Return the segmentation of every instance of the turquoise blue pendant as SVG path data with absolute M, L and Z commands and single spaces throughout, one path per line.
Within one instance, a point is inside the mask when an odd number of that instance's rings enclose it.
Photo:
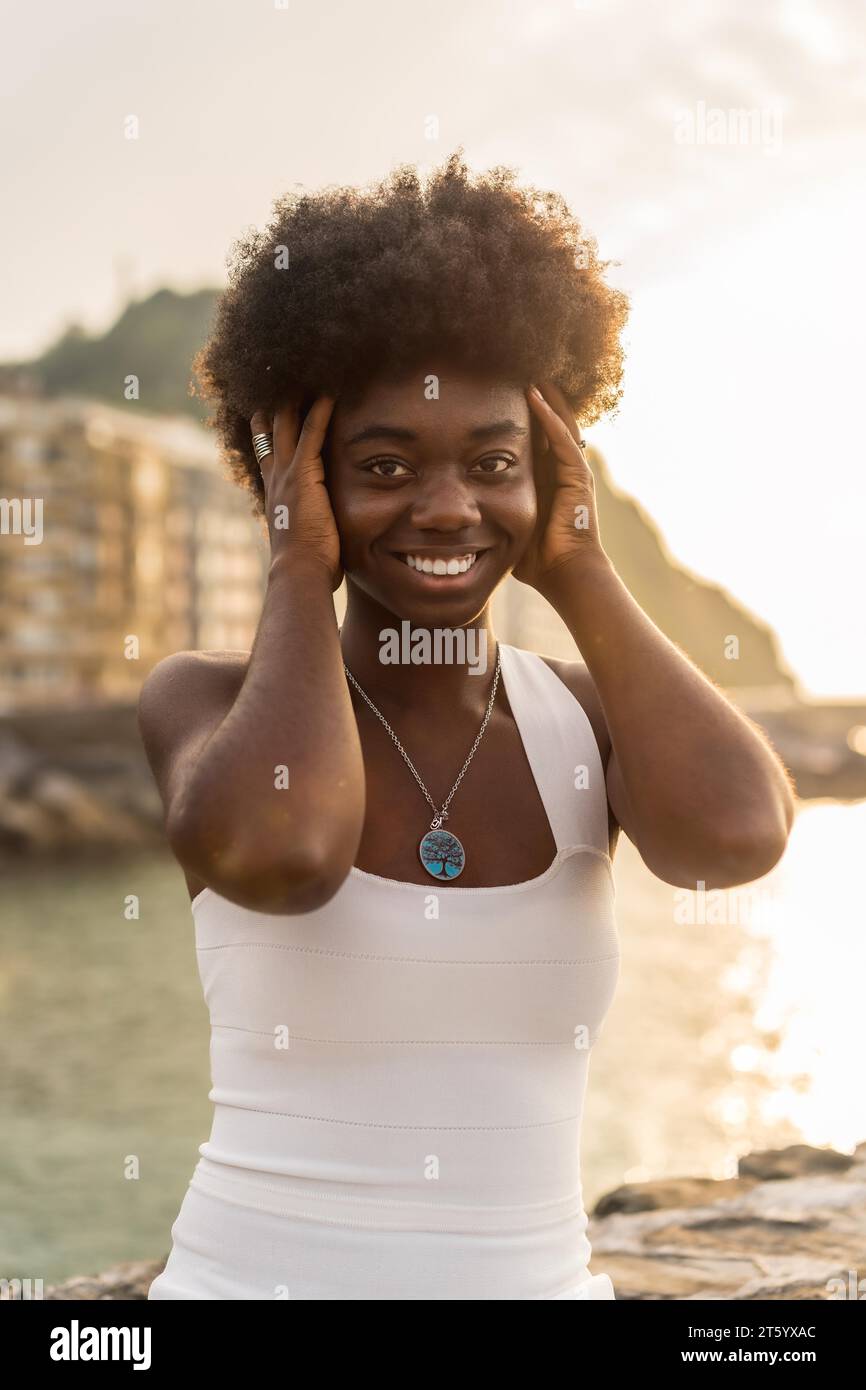
M 422 864 L 432 877 L 441 881 L 451 881 L 462 873 L 466 859 L 465 852 L 459 839 L 448 831 L 441 829 L 432 829 L 424 835 L 419 845 L 419 852 Z

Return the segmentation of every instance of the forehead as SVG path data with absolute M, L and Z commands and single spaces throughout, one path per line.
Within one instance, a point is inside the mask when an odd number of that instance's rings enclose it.
M 466 371 L 443 365 L 438 370 L 422 368 L 376 379 L 360 392 L 337 400 L 333 423 L 336 435 L 344 436 L 368 424 L 405 425 L 419 430 L 426 426 L 440 430 L 445 427 L 466 428 L 501 418 L 509 418 L 525 424 L 530 416 L 522 384 L 485 373 Z

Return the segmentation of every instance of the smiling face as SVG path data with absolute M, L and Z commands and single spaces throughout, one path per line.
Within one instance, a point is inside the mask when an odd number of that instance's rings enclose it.
M 499 583 L 520 560 L 532 536 L 538 512 L 533 465 L 533 423 L 522 387 L 480 374 L 444 369 L 438 377 L 438 399 L 426 399 L 427 370 L 373 383 L 358 400 L 337 400 L 325 452 L 327 484 L 341 541 L 342 562 L 348 581 L 393 615 L 422 627 L 466 625 L 479 617 Z

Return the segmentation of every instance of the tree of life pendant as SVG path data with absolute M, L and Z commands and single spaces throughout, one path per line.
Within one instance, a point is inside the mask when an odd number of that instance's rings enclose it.
M 424 836 L 419 845 L 419 853 L 422 864 L 431 876 L 440 881 L 451 881 L 462 873 L 466 860 L 464 848 L 458 838 L 448 831 L 441 828 L 442 816 L 437 816 L 433 821 L 430 829 Z

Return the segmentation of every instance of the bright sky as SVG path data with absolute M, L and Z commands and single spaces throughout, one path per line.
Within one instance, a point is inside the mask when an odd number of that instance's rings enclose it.
M 292 185 L 367 182 L 401 161 L 436 164 L 460 143 L 472 165 L 512 164 L 530 181 L 561 191 L 618 267 L 614 277 L 633 297 L 625 394 L 620 414 L 588 434 L 605 452 L 613 478 L 653 514 L 675 555 L 732 592 L 776 628 L 788 660 L 815 694 L 866 694 L 864 446 L 859 414 L 866 349 L 863 264 L 866 145 L 866 7 L 861 0 L 666 0 L 534 0 L 344 0 L 47 0 L 3 14 L 0 136 L 7 203 L 2 226 L 0 358 L 36 353 L 72 318 L 102 329 L 130 293 L 221 282 L 228 244 L 244 226 L 265 220 L 273 197 Z M 139 120 L 139 139 L 124 139 L 124 120 Z M 753 112 L 747 131 L 735 111 Z

